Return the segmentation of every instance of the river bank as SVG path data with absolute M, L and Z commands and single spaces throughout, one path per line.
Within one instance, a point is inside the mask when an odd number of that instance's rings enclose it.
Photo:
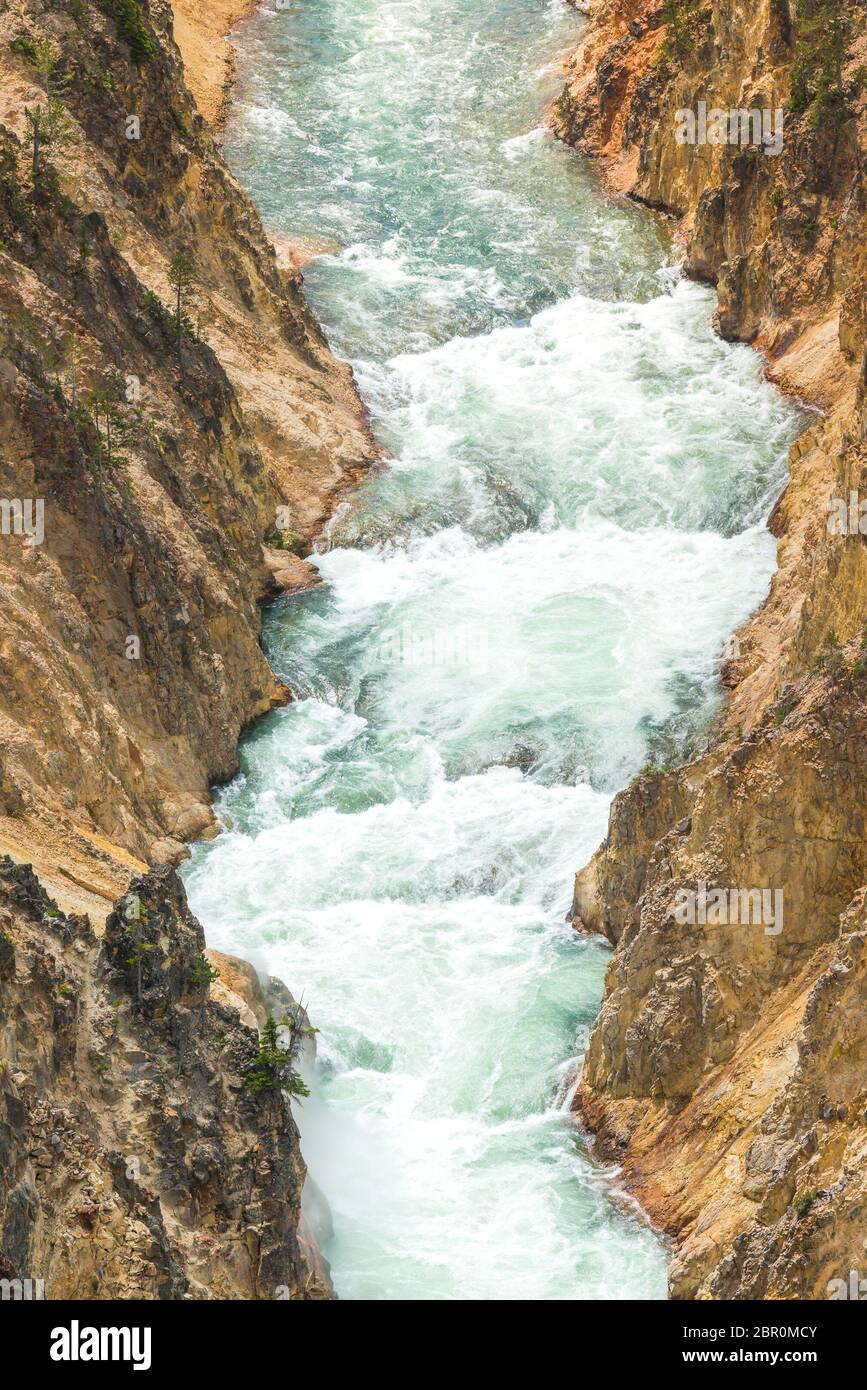
M 822 410 L 791 449 L 789 481 L 770 518 L 780 549 L 769 596 L 739 631 L 721 674 L 730 694 L 704 757 L 642 777 L 615 800 L 606 841 L 576 880 L 575 922 L 609 937 L 615 952 L 575 1107 L 605 1156 L 622 1164 L 625 1182 L 677 1244 L 670 1279 L 674 1298 L 823 1298 L 840 1272 L 863 1258 L 858 1220 L 863 1200 L 863 1080 L 867 1043 L 853 1003 L 863 980 L 863 888 L 867 867 L 860 850 L 864 777 L 851 769 L 863 736 L 863 547 L 828 530 L 829 503 L 857 492 L 865 461 L 865 103 L 857 78 L 865 42 L 863 15 L 850 5 L 824 20 L 849 26 L 835 85 L 838 117 L 823 115 L 808 77 L 806 111 L 787 110 L 784 147 L 776 158 L 678 142 L 676 113 L 696 106 L 792 108 L 792 63 L 808 74 L 821 45 L 805 60 L 801 31 L 808 19 L 787 5 L 759 3 L 748 16 L 727 0 L 712 5 L 709 24 L 673 60 L 661 16 L 651 4 L 599 1 L 569 64 L 553 123 L 560 134 L 602 161 L 613 186 L 679 217 L 688 272 L 717 286 L 719 332 L 751 343 L 767 355 L 769 378 Z M 786 924 L 778 940 L 755 929 L 676 925 L 672 913 L 677 890 L 697 885 L 770 884 L 785 898 Z
M 174 0 L 172 7 L 175 40 L 181 52 L 187 82 L 201 112 L 214 131 L 219 134 L 225 121 L 234 75 L 234 52 L 228 37 L 237 24 L 254 13 L 259 0 Z

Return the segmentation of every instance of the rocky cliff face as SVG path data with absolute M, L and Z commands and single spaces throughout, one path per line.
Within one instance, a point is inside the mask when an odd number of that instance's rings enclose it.
M 865 1027 L 867 632 L 864 627 L 867 562 L 857 503 L 867 500 L 867 382 L 865 282 L 865 15 L 857 4 L 783 0 L 646 3 L 642 0 L 597 0 L 552 119 L 560 134 L 601 158 L 612 186 L 678 216 L 688 272 L 718 285 L 718 330 L 766 352 L 770 377 L 817 407 L 815 422 L 790 451 L 790 481 L 770 520 L 779 542 L 779 567 L 767 601 L 737 635 L 736 655 L 720 666 L 730 697 L 703 755 L 681 767 L 643 776 L 615 799 L 607 839 L 576 881 L 575 925 L 606 934 L 615 948 L 576 1100 L 576 1111 L 660 1226 L 676 1238 L 670 1292 L 680 1298 L 828 1298 L 867 1258 L 863 1219 L 867 1146 L 867 1033 Z M 787 109 L 781 151 L 683 141 L 683 114 L 708 109 Z
M 305 1170 L 289 1105 L 280 1091 L 254 1095 L 244 1085 L 257 1051 L 257 1033 L 239 1022 L 238 1009 L 209 997 L 202 930 L 187 908 L 183 887 L 170 867 L 135 878 L 98 939 L 86 917 L 60 913 L 30 868 L 0 859 L 0 1278 L 43 1280 L 47 1299 L 326 1298 L 330 1291 L 302 1244 L 301 1196 Z
M 0 264 L 1 498 L 42 513 L 42 538 L 28 536 L 7 507 L 0 539 L 0 727 L 3 746 L 0 843 L 45 867 L 67 862 L 71 875 L 110 899 L 129 875 L 128 855 L 150 862 L 178 857 L 182 841 L 209 827 L 209 783 L 232 772 L 239 729 L 284 696 L 259 649 L 259 598 L 308 580 L 297 556 L 374 453 L 348 367 L 334 360 L 305 304 L 297 275 L 281 271 L 253 207 L 229 175 L 185 86 L 168 6 L 118 2 L 33 5 L 16 0 L 0 13 Z M 192 283 L 182 291 L 180 348 L 171 260 L 181 255 Z M 33 114 L 43 131 L 34 167 Z
M 201 934 L 171 873 L 137 879 L 155 928 L 143 997 L 131 985 L 123 914 L 113 904 L 148 864 L 173 863 L 212 824 L 209 785 L 233 772 L 239 731 L 286 695 L 259 649 L 260 599 L 308 585 L 315 576 L 301 557 L 343 491 L 376 457 L 349 369 L 334 359 L 305 303 L 298 274 L 281 268 L 252 204 L 230 176 L 187 87 L 168 5 L 159 0 L 10 0 L 0 6 L 0 745 L 0 888 L 2 1167 L 0 1178 L 0 1258 L 4 1277 L 45 1278 L 47 1296 L 247 1297 L 304 1296 L 324 1286 L 317 1258 L 299 1253 L 299 1203 L 304 1170 L 289 1109 L 247 1094 L 240 1079 L 258 1042 L 236 994 L 202 984 Z M 189 0 L 182 19 L 189 52 L 207 52 L 200 9 Z M 198 72 L 198 89 L 213 96 L 214 76 Z

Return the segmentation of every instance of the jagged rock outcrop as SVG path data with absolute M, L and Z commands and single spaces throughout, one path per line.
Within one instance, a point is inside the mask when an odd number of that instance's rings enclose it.
M 135 867 L 180 856 L 184 839 L 200 835 L 211 823 L 209 784 L 232 773 L 239 730 L 285 696 L 259 649 L 259 599 L 310 581 L 311 573 L 297 556 L 375 454 L 349 369 L 334 359 L 304 301 L 298 274 L 280 269 L 254 207 L 227 171 L 185 85 L 168 5 L 10 1 L 0 14 L 0 293 L 0 496 L 8 503 L 0 536 L 0 735 L 3 745 L 0 844 L 48 874 L 65 862 L 71 877 L 51 884 L 70 905 L 105 909 Z M 195 268 L 184 296 L 180 349 L 170 260 L 181 252 Z M 39 529 L 40 537 L 26 535 L 28 504 L 43 508 Z M 34 158 L 33 113 L 42 131 Z
M 86 917 L 62 914 L 29 868 L 0 859 L 0 1278 L 43 1280 L 45 1298 L 254 1299 L 329 1297 L 327 1273 L 315 1273 L 298 1240 L 304 1168 L 289 1104 L 280 1091 L 253 1095 L 244 1080 L 258 1049 L 257 1033 L 239 1022 L 238 1012 L 210 998 L 202 929 L 188 909 L 182 883 L 168 866 L 134 880 L 107 920 L 103 939 L 96 938 Z
M 766 352 L 769 376 L 818 407 L 816 420 L 790 451 L 790 481 L 771 517 L 779 564 L 767 601 L 738 633 L 739 652 L 720 669 L 730 695 L 705 752 L 684 766 L 641 777 L 614 800 L 607 839 L 576 881 L 575 925 L 606 934 L 615 948 L 576 1099 L 576 1111 L 653 1217 L 676 1241 L 669 1288 L 679 1298 L 829 1298 L 852 1268 L 867 1269 L 863 1221 L 867 1143 L 867 1037 L 865 1033 L 864 886 L 867 881 L 867 770 L 862 752 L 867 725 L 867 552 L 858 526 L 830 530 L 831 503 L 867 497 L 867 306 L 865 302 L 865 18 L 862 6 L 788 0 L 647 3 L 643 0 L 597 0 L 552 119 L 560 133 L 601 158 L 612 186 L 677 215 L 688 270 L 719 288 L 718 329 Z M 702 100 L 711 108 L 788 107 L 782 148 L 777 156 L 738 147 L 678 144 L 676 113 Z M 837 61 L 826 51 L 842 16 L 846 36 Z M 741 897 L 763 888 L 778 899 Z
M 712 280 L 719 287 L 718 325 L 724 336 L 756 342 L 776 358 L 790 349 L 806 329 L 843 310 L 842 355 L 860 361 L 863 339 L 858 330 L 865 269 L 863 186 L 864 173 L 863 84 L 865 41 L 862 7 L 854 3 L 829 6 L 825 0 L 761 0 L 749 6 L 730 0 L 596 0 L 581 44 L 567 66 L 567 82 L 552 119 L 560 135 L 601 159 L 610 185 L 680 218 L 688 273 Z M 805 94 L 793 92 L 792 67 L 802 62 L 802 33 L 812 13 L 832 9 L 846 12 L 850 19 L 834 99 L 821 109 L 807 99 L 823 80 L 831 83 L 832 60 L 819 53 L 809 67 Z M 767 147 L 684 139 L 678 113 L 697 110 L 702 101 L 708 110 L 769 112 L 762 129 L 781 138 Z M 665 16 L 680 13 L 689 27 L 680 40 Z

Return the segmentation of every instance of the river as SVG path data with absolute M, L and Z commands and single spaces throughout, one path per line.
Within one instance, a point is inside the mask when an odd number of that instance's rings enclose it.
M 755 353 L 717 340 L 711 329 L 712 291 L 680 279 L 669 231 L 647 212 L 605 195 L 596 170 L 542 129 L 543 110 L 560 86 L 555 63 L 583 22 L 561 0 L 283 1 L 242 25 L 226 156 L 272 230 L 334 248 L 305 269 L 306 288 L 336 350 L 352 362 L 378 437 L 393 457 L 335 517 L 316 562 L 327 585 L 272 607 L 265 622 L 268 656 L 298 697 L 260 722 L 241 746 L 242 774 L 217 795 L 223 834 L 195 849 L 184 878 L 211 945 L 243 954 L 302 994 L 320 1034 L 314 1094 L 297 1108 L 305 1156 L 332 1209 L 335 1232 L 326 1249 L 339 1296 L 353 1299 L 649 1299 L 665 1297 L 665 1247 L 588 1156 L 568 1113 L 568 1084 L 599 1003 L 609 951 L 565 924 L 573 876 L 605 834 L 610 797 L 645 763 L 675 757 L 707 722 L 718 699 L 717 666 L 726 637 L 766 593 L 775 547 L 763 524 L 799 425 L 795 410 L 763 382 Z

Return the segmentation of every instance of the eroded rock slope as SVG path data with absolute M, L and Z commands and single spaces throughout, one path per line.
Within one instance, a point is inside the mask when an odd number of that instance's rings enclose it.
M 326 1298 L 330 1291 L 299 1242 L 304 1167 L 289 1104 L 280 1091 L 254 1095 L 244 1085 L 258 1049 L 256 1031 L 239 1023 L 238 1010 L 210 998 L 201 927 L 189 912 L 181 882 L 169 866 L 135 879 L 97 939 L 86 916 L 62 914 L 30 869 L 0 859 L 0 1124 L 0 1278 L 42 1280 L 47 1299 Z
M 606 934 L 614 948 L 601 1012 L 592 1034 L 575 1106 L 603 1155 L 617 1160 L 650 1214 L 675 1240 L 670 1289 L 677 1298 L 829 1298 L 854 1268 L 867 1271 L 867 1027 L 865 959 L 867 659 L 867 549 L 858 525 L 828 526 L 842 502 L 867 501 L 867 382 L 865 284 L 865 14 L 860 4 L 797 0 L 670 0 L 596 0 L 552 117 L 558 132 L 602 160 L 610 184 L 678 217 L 688 273 L 717 284 L 719 331 L 765 351 L 770 376 L 816 408 L 814 422 L 791 450 L 789 482 L 771 517 L 780 563 L 766 602 L 737 635 L 735 655 L 720 665 L 730 696 L 706 747 L 682 767 L 648 769 L 614 802 L 607 839 L 576 881 L 575 925 Z M 683 141 L 682 111 L 786 109 L 781 151 Z M 742 906 L 744 891 L 781 893 L 779 922 L 754 899 Z
M 232 772 L 239 729 L 284 696 L 259 649 L 259 600 L 266 591 L 300 582 L 297 556 L 374 454 L 348 367 L 334 359 L 304 301 L 298 276 L 279 269 L 254 207 L 228 173 L 185 86 L 168 6 L 72 1 L 45 6 L 14 0 L 0 15 L 0 425 L 0 497 L 44 508 L 42 540 L 17 533 L 14 512 L 0 537 L 0 730 L 3 764 L 0 785 L 0 840 L 14 853 L 31 851 L 45 870 L 67 858 L 71 873 L 110 897 L 129 872 L 123 852 L 151 862 L 178 856 L 180 842 L 210 825 L 209 783 Z M 188 264 L 180 348 L 170 262 L 181 254 Z M 34 165 L 33 115 L 43 131 Z

